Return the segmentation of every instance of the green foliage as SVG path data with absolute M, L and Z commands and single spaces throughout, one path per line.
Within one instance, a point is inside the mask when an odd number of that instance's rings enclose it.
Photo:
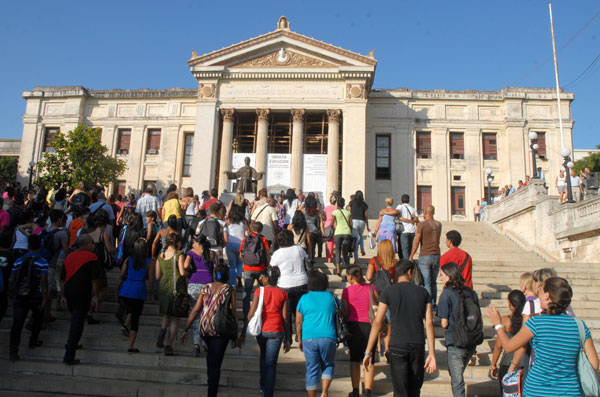
M 4 183 L 7 182 L 14 182 L 16 179 L 18 167 L 18 157 L 0 156 L 0 182 Z
M 586 167 L 589 167 L 592 172 L 600 172 L 600 153 L 593 153 L 579 160 L 574 163 L 574 169 L 577 174 Z M 600 150 L 600 145 L 595 146 Z
M 49 188 L 55 184 L 59 184 L 63 186 L 76 187 L 79 182 L 83 182 L 88 186 L 100 185 L 105 186 L 115 181 L 126 169 L 125 161 L 116 159 L 108 154 L 108 148 L 101 143 L 100 134 L 102 130 L 84 126 L 79 126 L 65 135 L 59 131 L 48 146 L 55 151 L 44 153 L 44 159 L 37 164 L 39 176 L 35 183 Z

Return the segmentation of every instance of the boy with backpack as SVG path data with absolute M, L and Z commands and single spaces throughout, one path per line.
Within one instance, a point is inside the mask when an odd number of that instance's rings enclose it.
M 41 240 L 41 247 L 38 253 L 48 262 L 48 276 L 49 296 L 44 307 L 44 322 L 51 322 L 55 320 L 51 315 L 51 306 L 53 297 L 57 297 L 57 301 L 61 300 L 62 295 L 59 277 L 67 251 L 68 253 L 69 235 L 68 231 L 64 228 L 66 219 L 65 215 L 61 210 L 50 210 L 50 219 L 51 225 L 49 226 L 40 233 Z
M 250 301 L 252 298 L 252 292 L 255 280 L 258 282 L 259 277 L 266 269 L 269 263 L 270 258 L 268 254 L 269 250 L 269 245 L 267 239 L 262 235 L 263 225 L 259 222 L 255 222 L 250 225 L 250 234 L 243 239 L 240 248 L 241 257 L 243 264 L 243 282 L 245 292 L 243 298 L 243 318 L 246 319 L 250 308 Z
M 33 324 L 29 344 L 30 349 L 40 346 L 42 342 L 38 340 L 43 320 L 43 313 L 42 309 L 48 300 L 48 262 L 39 255 L 42 240 L 39 235 L 31 234 L 28 238 L 28 253 L 16 260 L 11 273 L 9 292 L 14 299 L 13 322 L 10 334 L 10 349 L 9 358 L 12 363 L 19 360 L 18 351 L 23 327 L 29 311 L 31 310 Z
M 223 248 L 226 244 L 223 233 L 224 228 L 226 224 L 222 219 L 222 208 L 220 204 L 214 201 L 209 207 L 210 215 L 205 219 L 198 223 L 196 230 L 195 235 L 205 236 L 210 243 L 211 247 L 211 261 L 216 264 L 221 262 L 219 261 L 223 256 Z

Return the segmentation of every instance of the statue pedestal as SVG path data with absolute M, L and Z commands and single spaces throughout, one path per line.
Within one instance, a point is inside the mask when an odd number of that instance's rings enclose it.
M 226 192 L 222 192 L 219 198 L 219 199 L 223 204 L 226 207 L 224 208 L 228 208 L 229 203 L 235 199 L 235 193 Z

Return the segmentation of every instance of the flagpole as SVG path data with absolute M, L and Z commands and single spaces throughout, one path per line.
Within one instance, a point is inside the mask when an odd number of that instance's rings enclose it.
M 560 133 L 561 143 L 561 148 L 565 148 L 563 129 L 560 94 L 559 81 L 556 50 L 553 22 L 552 7 L 549 3 L 549 9 L 551 29 L 553 50 L 554 63 L 555 73 L 556 86 L 557 102 L 559 122 Z

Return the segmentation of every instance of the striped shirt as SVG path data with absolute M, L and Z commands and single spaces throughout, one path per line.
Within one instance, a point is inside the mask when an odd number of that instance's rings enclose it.
M 216 294 L 212 294 L 211 291 L 212 284 L 206 284 L 201 291 L 201 296 L 203 296 L 203 304 L 199 322 L 199 332 L 201 336 L 216 336 L 215 324 L 216 312 L 219 304 L 224 303 L 226 295 L 230 288 L 229 284 L 225 284 Z
M 19 267 L 22 263 L 26 256 L 38 257 L 34 262 L 35 269 L 39 273 L 40 279 L 40 283 L 38 284 L 37 291 L 34 293 L 34 297 L 42 297 L 41 282 L 41 275 L 48 275 L 48 262 L 37 253 L 28 252 L 24 255 L 15 261 L 11 273 L 12 275 L 16 275 Z
M 535 350 L 535 361 L 526 378 L 523 395 L 528 397 L 539 396 L 544 397 L 560 395 L 561 396 L 581 396 L 581 390 L 577 375 L 577 361 L 580 348 L 580 341 L 578 327 L 575 319 L 565 314 L 559 315 L 543 315 L 532 317 L 524 324 L 533 334 L 532 345 Z M 588 326 L 584 324 L 586 339 L 592 338 Z

